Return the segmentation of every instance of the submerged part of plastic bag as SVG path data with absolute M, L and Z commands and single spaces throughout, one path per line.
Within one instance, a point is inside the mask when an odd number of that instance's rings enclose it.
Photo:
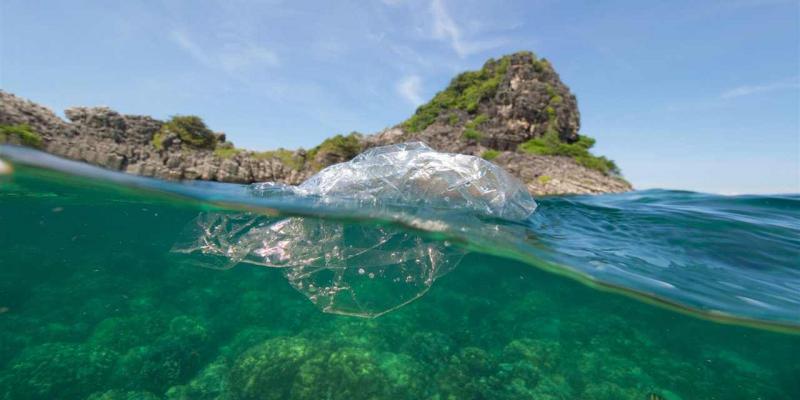
M 185 228 L 180 241 L 174 245 L 173 252 L 212 255 L 202 259 L 200 265 L 213 268 L 227 269 L 240 262 L 280 268 L 292 286 L 307 297 L 322 310 L 330 313 L 374 317 L 397 308 L 423 295 L 431 286 L 435 280 L 456 266 L 465 251 L 446 242 L 425 238 L 415 233 L 392 227 L 358 224 L 348 224 L 316 218 L 288 218 L 277 221 L 253 214 L 203 213 Z
M 173 251 L 183 253 L 207 255 L 203 265 L 215 268 L 229 268 L 240 262 L 281 268 L 290 284 L 326 312 L 371 317 L 393 310 L 423 295 L 436 279 L 454 268 L 466 252 L 445 241 L 384 224 L 346 223 L 331 219 L 294 217 L 281 219 L 250 213 L 203 213 L 186 227 Z M 438 230 L 454 229 L 453 224 L 478 216 L 512 219 L 525 219 L 535 210 L 536 204 L 522 184 L 495 165 L 476 157 L 435 152 L 420 142 L 372 148 L 349 162 L 328 167 L 297 187 L 271 183 L 253 184 L 250 189 L 253 195 L 280 199 L 287 202 L 308 201 L 329 208 L 368 209 L 385 216 L 409 216 L 405 221 L 416 227 L 436 226 Z M 434 217 L 438 214 L 451 216 L 431 223 L 432 219 L 421 220 L 420 216 Z M 454 212 L 461 217 L 451 219 Z

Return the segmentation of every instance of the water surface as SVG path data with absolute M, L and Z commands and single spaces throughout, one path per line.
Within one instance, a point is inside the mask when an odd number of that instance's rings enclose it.
M 673 191 L 646 191 L 613 196 L 539 198 L 539 209 L 527 222 L 477 219 L 458 221 L 446 216 L 414 216 L 282 200 L 252 199 L 241 186 L 217 184 L 180 185 L 109 173 L 32 153 L 5 148 L 2 153 L 15 161 L 13 175 L 0 177 L 0 399 L 365 399 L 645 399 L 653 395 L 668 399 L 785 399 L 800 396 L 800 305 L 800 196 L 726 196 Z M 437 279 L 423 296 L 375 319 L 326 314 L 290 285 L 281 270 L 242 263 L 226 271 L 198 267 L 195 258 L 170 251 L 188 223 L 202 213 L 240 213 L 245 211 L 276 220 L 292 216 L 354 226 L 389 226 L 432 241 L 446 241 L 468 252 L 455 269 Z

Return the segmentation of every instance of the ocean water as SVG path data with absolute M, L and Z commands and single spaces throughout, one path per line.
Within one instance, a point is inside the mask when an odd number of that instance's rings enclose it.
M 464 215 L 430 215 L 321 205 L 289 197 L 274 199 L 252 198 L 244 186 L 206 183 L 177 184 L 112 173 L 26 150 L 5 147 L 0 155 L 13 165 L 13 173 L 0 176 L 0 399 L 714 399 L 790 399 L 800 396 L 800 196 L 720 196 L 688 192 L 653 190 L 617 195 L 539 198 L 537 212 L 523 222 Z M 259 222 L 259 227 L 290 219 L 314 227 L 337 227 L 351 246 L 370 239 L 351 232 L 389 232 L 405 240 L 370 247 L 382 259 L 409 247 L 407 239 L 457 255 L 446 271 L 385 286 L 389 268 L 371 277 L 356 264 L 348 265 L 354 302 L 363 316 L 339 315 L 355 306 L 335 299 L 334 308 L 324 306 L 284 268 L 272 268 L 250 262 L 223 263 L 234 257 L 180 253 L 187 240 L 197 239 L 196 222 L 225 216 L 225 232 L 231 232 L 237 217 Z M 290 239 L 325 247 L 318 229 Z

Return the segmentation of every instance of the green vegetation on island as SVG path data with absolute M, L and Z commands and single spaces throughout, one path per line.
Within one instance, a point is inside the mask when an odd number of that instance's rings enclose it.
M 325 140 L 320 144 L 304 153 L 280 148 L 276 150 L 257 152 L 249 152 L 236 148 L 231 144 L 227 142 L 218 145 L 214 152 L 217 157 L 228 159 L 243 153 L 247 153 L 257 160 L 277 159 L 284 165 L 295 171 L 299 171 L 308 166 L 314 170 L 318 170 L 333 163 L 349 160 L 359 154 L 363 149 L 360 134 L 353 132 L 347 135 L 338 134 Z
M 295 171 L 300 171 L 307 167 L 313 170 L 319 170 L 333 163 L 346 161 L 358 155 L 363 149 L 359 134 L 354 132 L 347 135 L 338 134 L 325 140 L 320 144 L 304 153 L 301 151 L 294 151 L 281 148 L 274 150 L 250 153 L 255 159 L 260 160 L 277 159 L 284 165 Z M 216 150 L 216 154 L 222 156 Z
M 222 142 L 217 144 L 214 150 L 214 154 L 218 157 L 225 159 L 229 159 L 235 156 L 244 152 L 245 150 L 240 149 L 235 147 L 233 143 L 227 142 Z
M 540 175 L 537 179 L 540 184 L 543 185 L 547 185 L 552 179 L 553 178 L 547 175 Z
M 217 145 L 217 140 L 214 134 L 198 116 L 190 115 L 183 116 L 176 115 L 162 125 L 159 131 L 154 134 L 152 141 L 153 146 L 158 149 L 162 149 L 164 139 L 171 135 L 176 135 L 182 142 L 192 147 L 209 149 L 213 149 Z
M 37 148 L 41 147 L 42 143 L 42 137 L 27 124 L 17 124 L 15 125 L 0 125 L 0 143 L 10 143 L 19 144 L 30 147 Z
M 403 123 L 403 127 L 410 132 L 419 132 L 435 122 L 438 116 L 448 111 L 457 109 L 465 111 L 471 114 L 476 112 L 481 101 L 493 97 L 503 79 L 510 64 L 510 57 L 504 57 L 499 60 L 489 60 L 481 70 L 463 72 L 454 78 L 446 89 L 436 94 L 432 100 L 418 108 L 413 116 Z M 452 115 L 449 121 L 453 121 Z
M 355 132 L 352 132 L 347 135 L 338 134 L 332 137 L 326 139 L 319 145 L 308 151 L 309 158 L 314 158 L 317 154 L 324 153 L 333 153 L 340 154 L 349 158 L 353 157 L 361 152 L 362 148 L 359 134 Z
M 473 128 L 466 128 L 464 131 L 463 136 L 465 139 L 478 141 L 483 138 L 483 134 L 479 131 Z
M 499 156 L 501 152 L 497 150 L 491 149 L 487 150 L 485 150 L 481 155 L 482 158 L 488 161 L 490 161 L 494 159 L 498 156 Z
M 530 56 L 535 74 L 553 70 L 547 59 L 538 59 L 532 52 L 525 52 L 503 57 L 498 60 L 489 60 L 480 70 L 463 72 L 454 78 L 446 89 L 436 94 L 432 100 L 418 108 L 413 116 L 401 125 L 409 133 L 420 132 L 432 124 L 442 115 L 447 115 L 446 121 L 448 125 L 455 126 L 467 116 L 467 121 L 461 134 L 461 138 L 472 141 L 481 141 L 487 137 L 485 128 L 480 127 L 491 120 L 490 116 L 483 113 L 477 114 L 479 104 L 494 97 L 506 76 L 513 57 Z M 562 95 L 563 89 L 558 89 L 555 83 L 545 78 L 545 88 L 546 102 L 541 109 L 547 121 L 540 122 L 545 128 L 544 133 L 538 132 L 536 136 L 518 145 L 519 150 L 532 154 L 550 156 L 569 156 L 582 166 L 599 171 L 607 175 L 619 175 L 620 171 L 614 162 L 605 157 L 593 155 L 589 150 L 594 144 L 596 140 L 583 135 L 561 136 L 564 122 L 562 115 L 565 100 Z M 495 149 L 484 150 L 481 156 L 486 159 L 492 159 L 500 153 Z
M 363 146 L 361 142 L 361 135 L 355 132 L 346 135 L 338 134 L 325 140 L 319 145 L 309 150 L 306 157 L 313 169 L 318 170 L 332 163 L 346 161 L 356 156 L 363 150 Z
M 305 159 L 297 154 L 296 152 L 282 148 L 278 148 L 280 149 L 253 153 L 254 158 L 260 160 L 276 159 L 288 167 L 293 170 L 298 170 L 302 169 L 305 163 Z
M 485 135 L 477 128 L 489 119 L 488 115 L 484 114 L 480 114 L 468 122 L 465 126 L 464 132 L 462 136 L 466 139 L 480 141 Z
M 417 108 L 414 115 L 402 124 L 403 128 L 412 133 L 421 131 L 435 122 L 439 116 L 453 110 L 461 110 L 473 115 L 477 111 L 480 102 L 491 98 L 495 95 L 507 72 L 511 62 L 511 55 L 506 55 L 497 60 L 489 59 L 480 70 L 463 72 L 454 78 L 446 89 L 436 94 L 433 99 Z M 545 59 L 539 59 L 531 52 L 521 52 L 516 55 L 529 55 L 532 61 L 534 71 L 541 72 L 552 69 L 550 63 Z M 451 113 L 448 118 L 448 124 L 455 125 L 459 119 L 457 114 Z M 558 96 L 559 102 L 564 100 Z
M 559 156 L 565 156 L 573 158 L 576 162 L 588 168 L 596 170 L 606 174 L 619 174 L 620 170 L 614 162 L 603 156 L 595 156 L 589 150 L 595 143 L 594 139 L 587 136 L 581 135 L 577 142 L 569 143 L 561 141 L 554 130 L 550 130 L 542 137 L 534 138 L 520 145 L 519 149 L 528 153 L 540 155 Z

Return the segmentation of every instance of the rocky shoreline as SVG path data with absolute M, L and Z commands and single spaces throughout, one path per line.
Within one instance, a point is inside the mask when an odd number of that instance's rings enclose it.
M 147 116 L 125 115 L 106 107 L 75 107 L 65 110 L 66 122 L 46 107 L 0 90 L 0 127 L 29 127 L 36 147 L 53 154 L 119 171 L 164 179 L 209 180 L 240 183 L 267 181 L 298 184 L 325 166 L 348 160 L 366 148 L 413 140 L 422 140 L 437 150 L 481 156 L 501 166 L 522 180 L 533 195 L 589 194 L 630 191 L 632 186 L 620 177 L 613 162 L 587 152 L 594 140 L 579 134 L 580 120 L 575 97 L 546 60 L 537 58 L 530 52 L 521 52 L 487 62 L 481 70 L 465 72 L 454 78 L 449 87 L 438 94 L 405 122 L 372 135 L 353 133 L 347 136 L 338 135 L 309 150 L 280 150 L 259 152 L 236 149 L 223 133 L 210 132 L 196 116 L 202 132 L 185 134 L 175 128 L 180 121 L 161 121 Z M 0 136 L 4 142 L 27 144 L 14 132 Z

